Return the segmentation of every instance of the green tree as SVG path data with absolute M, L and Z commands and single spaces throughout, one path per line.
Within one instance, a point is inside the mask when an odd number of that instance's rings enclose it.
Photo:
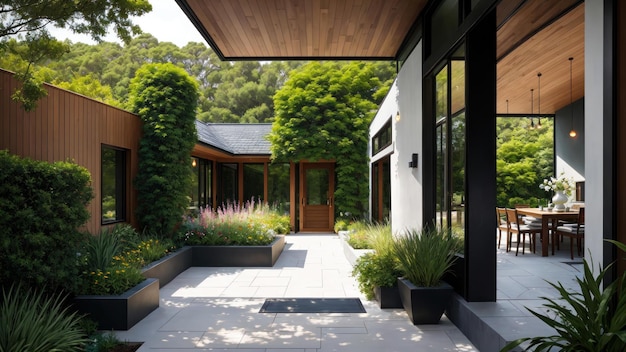
M 497 125 L 497 159 L 496 163 L 497 171 L 497 205 L 511 207 L 518 203 L 529 204 L 535 206 L 540 202 L 545 205 L 550 195 L 538 187 L 544 178 L 554 175 L 553 121 L 546 118 L 542 120 L 543 129 L 529 129 L 529 120 L 521 118 L 498 118 Z
M 181 219 L 188 204 L 187 191 L 190 187 L 192 174 L 190 158 L 191 151 L 196 142 L 195 117 L 198 98 L 198 85 L 183 69 L 170 63 L 164 64 L 148 64 L 139 69 L 130 86 L 130 101 L 131 110 L 139 115 L 143 122 L 143 133 L 138 152 L 139 164 L 135 184 L 138 194 L 138 205 L 136 210 L 139 222 L 146 229 L 162 234 L 171 234 L 175 226 Z
M 42 1 L 20 0 L 0 0 L 0 51 L 10 51 L 21 56 L 27 63 L 24 71 L 16 71 L 16 76 L 24 85 L 13 94 L 13 99 L 21 102 L 26 111 L 36 108 L 36 102 L 45 95 L 45 90 L 41 87 L 42 81 L 29 69 L 34 65 L 42 62 L 48 58 L 55 58 L 67 50 L 67 46 L 51 37 L 46 28 L 49 25 L 66 28 L 76 33 L 85 33 L 90 34 L 92 38 L 99 41 L 111 26 L 121 40 L 128 41 L 132 35 L 140 33 L 140 28 L 132 23 L 131 16 L 139 16 L 152 10 L 150 3 L 146 0 L 122 0 L 96 1 L 80 0 L 76 1 L 56 0 Z M 10 39 L 21 38 L 24 33 L 26 37 L 25 49 L 21 51 L 13 51 L 10 44 Z
M 270 137 L 272 157 L 276 161 L 335 160 L 337 182 L 335 196 L 336 211 L 364 214 L 367 208 L 368 190 L 368 163 L 367 150 L 369 125 L 380 98 L 389 88 L 390 79 L 385 74 L 381 74 L 383 81 L 377 74 L 388 71 L 379 69 L 375 64 L 360 62 L 341 63 L 335 62 L 311 62 L 292 72 L 287 82 L 274 96 L 275 116 Z

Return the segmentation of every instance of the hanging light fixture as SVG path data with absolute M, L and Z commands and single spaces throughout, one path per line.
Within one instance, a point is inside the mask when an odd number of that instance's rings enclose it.
M 541 121 L 540 102 L 540 80 L 542 75 L 541 72 L 539 72 L 537 73 L 538 81 L 538 123 L 536 127 L 537 128 L 539 129 L 542 128 Z
M 532 116 L 534 111 L 534 105 L 533 107 L 534 101 L 534 89 L 530 89 L 531 95 L 531 110 L 530 117 L 531 121 L 529 129 L 534 129 L 535 127 L 534 120 Z
M 572 70 L 573 56 L 568 59 L 570 63 L 570 101 L 571 123 L 571 129 L 569 133 L 570 138 L 574 138 L 578 135 L 574 128 L 574 118 L 573 97 L 573 85 Z

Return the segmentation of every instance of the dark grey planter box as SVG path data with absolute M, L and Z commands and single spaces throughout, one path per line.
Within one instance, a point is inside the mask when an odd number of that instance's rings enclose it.
M 454 290 L 452 286 L 444 282 L 439 286 L 435 287 L 420 287 L 416 286 L 408 280 L 402 278 L 398 278 L 398 286 L 402 304 L 410 319 L 414 325 L 425 324 L 438 324 L 454 292 Z
M 149 278 L 131 289 L 120 295 L 82 295 L 74 298 L 74 307 L 80 314 L 85 314 L 91 319 L 97 322 L 99 330 L 128 330 L 154 310 L 159 307 L 159 279 Z
M 374 290 L 375 297 L 378 302 L 381 309 L 403 308 L 402 302 L 400 297 L 399 290 L 397 286 L 391 287 L 376 287 Z
M 283 250 L 285 243 L 284 236 L 277 236 L 273 243 L 267 246 L 192 246 L 193 250 L 193 255 L 192 266 L 201 267 L 272 267 L 275 263 Z
M 181 273 L 186 270 L 192 265 L 193 253 L 192 247 L 184 247 L 170 254 L 165 257 L 153 262 L 142 269 L 142 275 L 147 278 L 155 278 L 159 280 L 160 287 L 163 287 Z

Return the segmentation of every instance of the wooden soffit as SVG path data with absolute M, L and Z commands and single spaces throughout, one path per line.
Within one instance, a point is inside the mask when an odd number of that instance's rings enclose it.
M 179 5 L 216 53 L 222 60 L 323 59 L 395 59 L 404 41 L 428 0 L 263 0 L 175 0 Z
M 577 0 L 548 1 L 544 0 L 503 0 L 499 5 L 497 11 L 499 27 L 497 33 L 497 113 L 523 114 L 538 113 L 540 103 L 541 114 L 551 114 L 565 106 L 570 104 L 570 74 L 569 57 L 574 57 L 572 68 L 572 100 L 576 101 L 584 96 L 584 2 Z M 533 89 L 534 102 L 531 106 L 531 89 Z M 541 86 L 539 87 L 538 73 L 541 73 Z

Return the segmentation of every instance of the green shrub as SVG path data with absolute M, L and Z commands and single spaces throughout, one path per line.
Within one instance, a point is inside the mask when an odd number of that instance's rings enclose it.
M 138 69 L 130 85 L 129 98 L 130 109 L 139 115 L 143 123 L 142 135 L 138 152 L 139 165 L 135 183 L 137 191 L 137 217 L 142 227 L 163 235 L 171 235 L 185 212 L 189 203 L 188 193 L 192 180 L 191 152 L 197 140 L 195 125 L 198 99 L 198 84 L 185 70 L 170 63 L 163 64 L 147 64 Z
M 350 223 L 350 219 L 340 218 L 335 221 L 334 228 L 335 233 L 337 233 L 340 231 L 347 231 Z
M 371 224 L 367 226 L 365 231 L 367 240 L 371 248 L 375 250 L 377 254 L 384 256 L 391 255 L 393 254 L 393 247 L 394 239 L 392 235 L 391 229 L 391 225 L 387 223 L 382 224 Z
M 86 242 L 84 255 L 86 261 L 87 269 L 94 270 L 107 268 L 111 263 L 114 256 L 120 252 L 121 248 L 120 242 L 116 232 L 110 229 L 107 229 L 102 231 L 99 235 L 89 237 Z
M 70 162 L 60 162 L 50 163 L 21 158 L 0 150 L 0 254 L 0 281 L 4 287 L 8 287 L 13 283 L 24 281 L 28 286 L 35 287 L 46 285 L 52 290 L 71 288 L 78 273 L 77 260 L 78 247 L 86 236 L 77 230 L 90 218 L 86 206 L 93 197 L 89 172 L 84 168 Z
M 392 255 L 382 255 L 375 252 L 373 253 L 367 253 L 358 258 L 353 269 L 352 274 L 357 280 L 361 292 L 370 300 L 374 298 L 374 287 L 394 287 L 397 283 L 397 278 L 401 276 L 401 272 L 398 270 L 396 261 Z
M 0 307 L 0 351 L 4 352 L 15 351 L 37 352 L 60 351 L 82 351 L 86 341 L 80 326 L 80 318 L 74 313 L 70 313 L 63 305 L 63 297 L 59 295 L 45 297 L 42 291 L 34 291 L 18 284 L 7 291 L 3 289 L 3 295 Z

